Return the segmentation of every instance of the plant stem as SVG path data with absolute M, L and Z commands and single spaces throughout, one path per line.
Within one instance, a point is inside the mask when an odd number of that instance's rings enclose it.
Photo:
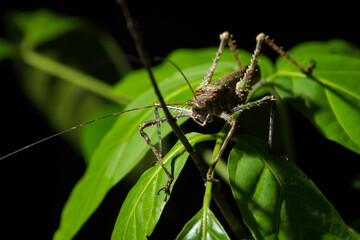
M 38 53 L 33 50 L 29 49 L 21 49 L 21 55 L 25 63 L 29 64 L 29 65 L 42 71 L 67 81 L 70 83 L 92 92 L 109 100 L 113 102 L 117 103 L 121 105 L 127 105 L 130 101 L 128 98 L 114 94 L 112 93 L 111 86 L 107 84 L 96 78 L 79 71 L 72 68 L 43 55 Z
M 210 206 L 213 182 L 207 182 L 204 196 L 203 201 L 203 209 L 202 224 L 203 222 L 202 228 L 203 226 L 202 233 L 202 239 L 206 239 L 207 229 L 206 231 L 207 225 L 207 220 L 208 210 Z M 211 163 L 212 164 L 213 164 L 223 142 L 223 138 L 217 138 L 216 144 L 214 149 L 212 158 Z M 214 173 L 213 171 L 211 177 L 213 177 Z
M 230 185 L 230 182 L 228 176 L 227 168 L 227 164 L 223 158 L 220 158 L 217 164 L 216 165 L 215 172 L 219 178 L 223 181 L 228 185 Z M 206 152 L 205 152 L 203 157 L 207 165 L 208 164 L 210 167 L 211 163 L 211 157 L 209 157 L 210 153 L 209 154 Z M 210 150 L 206 150 L 208 151 L 210 152 Z
M 248 237 L 241 221 L 237 218 L 226 199 L 221 191 L 220 185 L 219 183 L 207 182 L 206 188 L 203 201 L 203 219 L 204 227 L 206 226 L 207 216 L 208 211 L 206 210 L 210 207 L 211 197 L 211 193 L 214 198 L 215 202 L 222 214 L 237 239 L 242 239 Z M 220 135 L 221 134 L 223 136 L 217 138 L 212 157 L 211 164 L 215 161 L 215 159 L 226 136 L 226 134 L 222 134 L 228 130 L 227 124 L 221 131 Z M 211 177 L 213 178 L 214 171 Z M 203 236 L 203 239 L 206 239 L 205 236 Z M 204 235 L 206 231 L 203 231 Z M 214 183 L 214 188 L 212 187 Z

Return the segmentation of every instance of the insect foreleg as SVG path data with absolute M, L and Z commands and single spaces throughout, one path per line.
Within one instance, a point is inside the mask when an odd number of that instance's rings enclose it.
M 159 120 L 160 118 L 158 110 L 158 106 L 157 108 L 156 106 L 154 110 L 156 119 L 155 118 L 156 123 L 157 131 L 159 146 L 159 154 L 161 160 L 163 157 L 162 139 L 161 136 L 161 129 L 160 124 L 161 124 Z
M 156 115 L 156 119 L 148 121 L 145 122 L 139 125 L 139 131 L 141 135 L 145 140 L 150 147 L 157 159 L 157 161 L 161 166 L 165 172 L 168 177 L 168 180 L 165 186 L 158 191 L 157 194 L 158 194 L 162 191 L 167 191 L 171 185 L 173 178 L 171 174 L 165 166 L 162 160 L 162 150 L 160 124 L 169 120 L 165 117 L 160 118 L 157 109 L 156 108 L 155 115 Z M 157 151 L 156 147 L 155 147 L 147 133 L 145 133 L 144 129 L 154 125 L 158 126 L 157 127 L 157 132 L 159 140 L 159 151 Z M 186 113 L 182 113 L 173 115 L 172 117 L 176 119 L 189 117 L 189 113 L 187 111 Z

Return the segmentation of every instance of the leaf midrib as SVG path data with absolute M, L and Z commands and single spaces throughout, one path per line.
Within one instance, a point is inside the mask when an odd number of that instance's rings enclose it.
M 318 82 L 333 89 L 344 93 L 354 98 L 359 101 L 360 101 L 360 95 L 350 91 L 349 90 L 338 85 L 328 81 L 324 78 L 320 77 L 316 77 L 316 80 L 320 81 Z M 274 78 L 278 77 L 279 76 L 288 76 L 293 78 L 300 77 L 304 78 L 307 76 L 302 73 L 287 71 L 277 71 L 268 77 L 266 81 L 268 82 L 272 82 Z M 330 73 L 333 74 L 332 71 L 317 71 L 318 74 Z M 347 71 L 349 72 L 343 71 L 342 75 L 345 73 L 354 72 L 352 71 Z M 360 75 L 358 71 L 356 74 Z

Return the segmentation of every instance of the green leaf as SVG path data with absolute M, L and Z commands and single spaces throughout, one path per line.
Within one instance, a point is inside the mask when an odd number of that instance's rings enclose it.
M 296 55 L 305 53 L 314 54 L 318 55 L 319 54 L 345 55 L 345 56 L 354 57 L 360 57 L 360 49 L 356 46 L 344 40 L 338 39 L 333 39 L 326 42 L 320 41 L 311 41 L 299 44 L 290 50 L 290 53 Z
M 131 112 L 121 115 L 113 126 L 103 139 L 97 148 L 84 175 L 74 188 L 63 210 L 60 226 L 55 235 L 55 239 L 68 239 L 72 238 L 100 204 L 109 190 L 130 172 L 145 155 L 149 147 L 139 133 L 138 128 L 139 124 L 154 118 L 153 109 L 142 109 L 144 110 Z M 157 73 L 156 78 L 159 83 L 160 89 L 167 103 L 183 103 L 193 97 L 186 83 L 180 73 L 175 70 L 173 74 L 169 74 L 168 70 L 161 74 Z M 211 62 L 182 69 L 190 82 L 194 87 L 198 86 L 211 64 Z M 114 93 L 131 91 L 131 89 L 144 88 L 143 84 L 147 84 L 147 78 L 137 78 L 143 70 L 140 70 L 128 76 L 127 81 L 129 82 L 126 86 L 121 84 L 114 87 Z M 139 107 L 153 105 L 158 101 L 151 87 L 146 87 L 148 90 L 128 105 L 126 109 L 131 109 Z M 223 54 L 225 59 L 219 62 L 214 79 L 238 68 L 230 52 L 227 49 Z M 186 62 L 188 58 L 195 62 L 199 55 L 199 62 L 203 61 L 204 55 L 194 51 L 193 54 L 181 58 Z M 155 145 L 157 141 L 156 132 L 156 127 L 145 129 Z M 166 124 L 162 124 L 162 136 L 164 137 L 171 132 L 170 127 Z M 213 48 L 203 50 L 209 57 L 214 55 L 215 51 Z M 244 59 L 250 59 L 250 53 L 243 53 Z M 166 63 L 162 63 L 169 67 L 158 66 L 165 69 L 174 68 Z M 226 56 L 231 57 L 231 62 L 226 60 Z M 178 121 L 179 124 L 183 123 L 184 119 Z M 268 61 L 264 58 L 264 65 Z M 178 63 L 180 67 L 183 63 Z M 134 93 L 136 96 L 140 93 Z
M 84 175 L 73 189 L 72 193 L 65 206 L 62 214 L 60 226 L 55 235 L 55 239 L 68 239 L 72 238 L 85 222 L 97 208 L 109 190 L 133 169 L 138 162 L 144 157 L 149 148 L 145 141 L 140 135 L 138 131 L 139 124 L 154 118 L 154 114 L 152 109 L 143 109 L 145 110 L 131 112 L 121 115 L 111 129 L 105 136 L 96 150 Z M 167 103 L 180 103 L 192 98 L 191 93 L 186 83 L 182 81 L 182 77 L 179 72 L 161 81 L 159 86 Z M 131 103 L 126 109 L 131 109 L 156 103 L 157 99 L 151 88 Z M 208 68 L 208 66 L 201 65 L 183 70 L 191 83 L 198 85 Z M 157 141 L 156 132 L 156 127 L 145 129 L 155 145 Z M 228 72 L 232 70 L 237 65 L 219 64 L 219 71 Z M 162 136 L 165 137 L 170 131 L 170 127 L 166 124 L 162 124 Z M 185 120 L 179 120 L 180 125 Z
M 360 240 L 360 233 L 349 227 L 349 230 L 351 237 L 352 240 Z
M 167 196 L 161 192 L 160 195 L 157 195 L 158 190 L 165 186 L 168 179 L 167 176 L 159 164 L 145 172 L 128 194 L 122 206 L 116 222 L 114 228 L 112 235 L 112 239 L 146 239 L 146 236 L 150 236 L 158 221 L 167 201 L 169 200 L 169 196 Z M 182 144 L 179 141 L 169 152 L 163 160 L 165 165 L 174 178 L 174 181 L 170 188 L 170 194 L 171 192 L 176 180 L 184 165 L 188 156 Z M 212 139 L 211 135 L 208 136 L 199 134 L 187 134 L 186 136 L 191 144 Z
M 165 205 L 169 198 L 166 194 L 161 193 L 157 195 L 158 190 L 165 186 L 168 178 L 164 171 L 158 163 L 156 166 L 146 171 L 131 190 L 128 194 L 122 206 L 114 227 L 111 239 L 146 239 L 146 236 L 150 236 L 160 217 Z M 186 161 L 188 156 L 181 143 L 176 145 L 175 145 L 163 161 L 168 170 L 173 174 L 174 181 L 169 190 L 171 192 L 176 180 Z
M 81 140 L 82 154 L 83 152 L 85 162 L 88 164 L 97 147 L 100 143 L 102 139 L 115 121 L 115 118 L 108 118 L 104 122 L 96 124 L 92 124 L 91 126 L 81 129 L 80 142 Z M 86 120 L 88 121 L 102 117 L 111 114 L 115 112 L 121 111 L 120 107 L 116 105 L 109 105 L 102 108 L 95 113 L 97 114 L 93 114 Z
M 40 45 L 55 39 L 60 36 L 79 28 L 82 24 L 80 20 L 76 18 L 62 16 L 45 9 L 42 9 L 35 12 L 18 12 L 13 15 L 13 21 L 16 25 L 23 33 L 23 45 L 27 47 L 34 48 Z
M 349 48 L 352 49 L 355 47 L 348 46 L 347 50 L 344 45 L 334 53 L 333 44 L 329 44 L 323 43 L 322 47 L 310 44 L 304 45 L 304 49 L 297 47 L 294 52 L 290 52 L 293 57 L 303 66 L 311 59 L 316 60 L 316 66 L 313 72 L 314 78 L 309 78 L 302 74 L 290 63 L 284 59 L 279 59 L 277 63 L 277 70 L 274 75 L 270 77 L 279 96 L 287 101 L 311 121 L 318 130 L 328 139 L 335 141 L 351 150 L 360 154 L 360 88 L 358 82 L 360 75 L 360 58 L 356 58 L 348 55 L 356 55 L 360 49 L 354 49 L 351 54 Z M 308 52 L 310 47 L 319 47 L 317 52 Z
M 201 239 L 202 240 L 213 240 L 230 239 L 220 222 L 217 219 L 210 209 L 206 209 L 202 208 L 184 227 L 177 237 L 176 239 L 181 240 L 183 239 L 190 240 L 190 239 L 195 240 Z
M 239 137 L 236 145 L 229 156 L 228 170 L 232 190 L 237 203 L 243 217 L 244 221 L 256 239 L 287 239 L 350 239 L 350 234 L 348 228 L 336 210 L 315 185 L 294 163 L 288 160 L 278 158 L 268 152 L 266 143 L 252 136 Z

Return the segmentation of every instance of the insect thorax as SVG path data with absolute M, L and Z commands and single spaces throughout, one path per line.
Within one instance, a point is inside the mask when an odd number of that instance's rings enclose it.
M 219 117 L 222 112 L 232 113 L 232 109 L 238 105 L 242 103 L 235 90 L 236 88 L 236 84 L 240 79 L 243 75 L 243 71 L 238 70 L 225 75 L 203 87 L 196 89 L 196 99 L 190 100 L 187 103 L 192 109 L 193 118 L 195 118 L 201 122 L 204 122 L 210 116 L 210 117 L 214 115 Z

